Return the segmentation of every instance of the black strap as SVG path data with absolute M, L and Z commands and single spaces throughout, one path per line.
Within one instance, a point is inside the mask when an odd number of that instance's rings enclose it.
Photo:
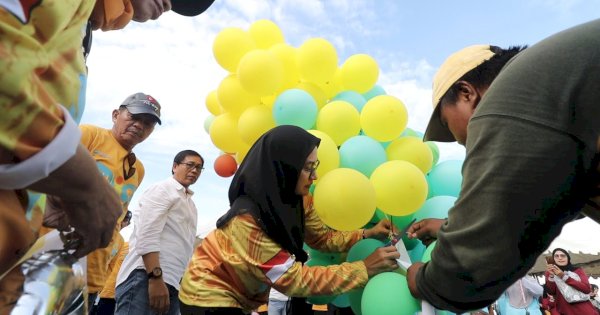
M 91 21 L 88 20 L 86 27 L 86 33 L 83 39 L 82 45 L 84 58 L 86 60 L 91 50 L 92 42 L 92 26 Z

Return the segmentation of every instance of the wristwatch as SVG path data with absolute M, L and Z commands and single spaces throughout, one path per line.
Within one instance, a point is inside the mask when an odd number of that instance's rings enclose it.
M 162 276 L 162 269 L 159 267 L 155 267 L 152 271 L 147 274 L 149 279 L 154 279 L 163 277 Z

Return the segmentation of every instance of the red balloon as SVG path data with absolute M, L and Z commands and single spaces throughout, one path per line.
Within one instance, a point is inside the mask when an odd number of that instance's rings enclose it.
M 222 177 L 230 177 L 236 172 L 237 168 L 237 164 L 234 157 L 228 154 L 223 154 L 216 159 L 214 163 L 214 169 L 217 174 Z

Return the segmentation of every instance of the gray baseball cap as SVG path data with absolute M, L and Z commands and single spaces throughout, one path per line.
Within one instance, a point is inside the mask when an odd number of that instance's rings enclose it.
M 139 92 L 141 93 L 136 93 L 126 98 L 120 106 L 125 106 L 130 113 L 135 115 L 138 114 L 148 114 L 153 115 L 156 119 L 159 125 L 161 124 L 160 115 L 161 106 L 156 99 L 149 95 Z

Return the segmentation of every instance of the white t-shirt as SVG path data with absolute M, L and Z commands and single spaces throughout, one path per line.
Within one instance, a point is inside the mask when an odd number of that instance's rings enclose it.
M 271 288 L 270 291 L 269 296 L 269 300 L 286 301 L 288 301 L 289 297 L 280 292 L 273 288 Z

